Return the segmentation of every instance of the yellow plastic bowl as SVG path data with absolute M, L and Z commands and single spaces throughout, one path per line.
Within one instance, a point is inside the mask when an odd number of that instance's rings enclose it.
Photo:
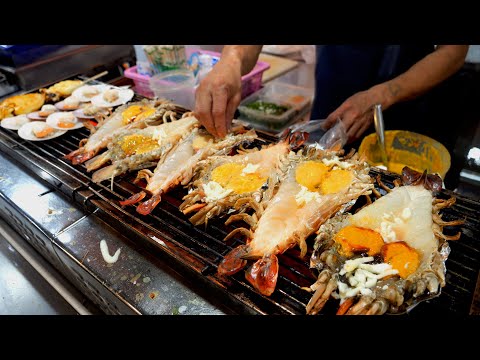
M 405 165 L 417 171 L 422 172 L 426 169 L 428 173 L 437 173 L 444 179 L 450 167 L 451 159 L 449 152 L 441 143 L 427 136 L 412 132 L 399 130 L 385 131 L 385 141 L 388 164 L 382 164 L 387 166 L 388 170 L 395 173 L 400 174 L 402 169 Z M 377 141 L 377 137 L 374 132 L 364 138 L 359 148 L 359 155 L 365 155 L 368 163 L 373 166 L 377 166 L 381 164 L 381 157 Z

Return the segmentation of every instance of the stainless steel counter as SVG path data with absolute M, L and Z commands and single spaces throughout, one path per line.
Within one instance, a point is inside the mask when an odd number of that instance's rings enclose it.
M 79 314 L 75 310 L 39 273 L 30 263 L 10 242 L 15 234 L 4 221 L 0 218 L 0 315 L 20 315 L 24 314 L 39 315 L 52 315 L 56 314 L 69 315 Z M 26 245 L 24 240 L 17 236 L 20 241 Z M 33 250 L 29 255 L 37 251 Z
M 134 243 L 98 218 L 94 213 L 88 214 L 49 184 L 45 183 L 4 154 L 0 153 L 0 216 L 33 246 L 105 312 L 111 314 L 223 314 L 229 311 L 207 301 L 194 290 L 195 285 L 186 283 L 184 279 L 153 256 L 146 252 L 144 248 Z M 113 264 L 107 264 L 100 253 L 100 240 L 107 241 L 110 255 L 120 248 L 119 260 Z

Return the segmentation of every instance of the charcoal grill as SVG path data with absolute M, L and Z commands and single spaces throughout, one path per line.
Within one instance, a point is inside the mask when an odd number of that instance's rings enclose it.
M 111 188 L 109 180 L 96 185 L 83 165 L 74 166 L 62 157 L 77 148 L 79 141 L 90 134 L 84 128 L 68 132 L 62 136 L 45 142 L 30 142 L 19 138 L 16 132 L 0 128 L 0 150 L 56 188 L 70 201 L 80 205 L 88 213 L 93 212 L 109 224 L 140 244 L 197 286 L 207 289 L 206 296 L 214 297 L 227 305 L 234 313 L 261 314 L 305 314 L 305 307 L 311 296 L 301 287 L 310 286 L 317 278 L 308 266 L 310 253 L 302 260 L 297 249 L 291 249 L 278 257 L 281 265 L 276 291 L 269 297 L 258 294 L 245 279 L 243 271 L 224 280 L 216 275 L 217 266 L 225 255 L 233 248 L 243 243 L 243 239 L 235 238 L 227 243 L 222 240 L 235 226 L 224 226 L 222 219 L 212 219 L 206 228 L 202 226 L 194 227 L 178 209 L 186 190 L 178 188 L 162 197 L 162 201 L 149 216 L 138 215 L 133 206 L 121 207 L 118 202 L 143 189 L 133 183 L 135 172 L 117 177 Z M 478 313 L 478 300 L 475 301 L 475 290 L 480 264 L 480 203 L 461 196 L 456 195 L 457 203 L 442 213 L 445 220 L 464 218 L 466 223 L 461 227 L 462 235 L 460 241 L 450 242 L 451 252 L 446 264 L 447 269 L 446 284 L 439 296 L 422 303 L 410 311 L 409 316 L 445 313 L 463 315 Z M 372 170 L 371 176 L 380 175 L 383 182 L 391 187 L 396 176 L 387 172 Z M 334 314 L 336 302 L 332 301 L 323 309 L 322 314 Z M 448 197 L 454 194 L 445 189 L 440 196 Z M 263 134 L 264 140 L 273 141 L 273 137 Z M 446 227 L 446 233 L 458 230 Z

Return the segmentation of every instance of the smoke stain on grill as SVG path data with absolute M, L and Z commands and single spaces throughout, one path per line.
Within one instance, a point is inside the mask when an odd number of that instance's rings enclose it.
M 174 307 L 172 310 L 172 315 L 180 315 L 180 312 L 178 307 Z
M 132 284 L 136 284 L 138 279 L 141 277 L 141 273 L 136 274 L 134 277 L 132 277 L 130 281 Z

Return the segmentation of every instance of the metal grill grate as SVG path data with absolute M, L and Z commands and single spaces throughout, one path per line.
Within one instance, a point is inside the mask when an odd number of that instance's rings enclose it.
M 269 298 L 258 294 L 244 278 L 243 271 L 227 279 L 219 279 L 216 274 L 217 265 L 230 250 L 244 242 L 236 237 L 227 243 L 222 240 L 235 226 L 224 226 L 222 219 L 214 219 L 209 222 L 207 230 L 204 226 L 194 227 L 178 209 L 181 199 L 186 193 L 184 189 L 176 189 L 162 197 L 162 201 L 150 215 L 144 216 L 138 214 L 133 206 L 121 207 L 118 202 L 143 189 L 133 183 L 135 173 L 116 177 L 111 190 L 109 181 L 99 184 L 93 183 L 84 165 L 74 166 L 62 156 L 78 148 L 78 142 L 89 135 L 86 129 L 71 130 L 61 137 L 42 142 L 30 142 L 20 139 L 15 132 L 1 128 L 0 136 L 0 148 L 43 178 L 57 187 L 67 196 L 92 211 L 114 226 L 118 227 L 169 261 L 172 267 L 181 269 L 184 275 L 212 287 L 212 296 L 223 295 L 239 312 L 269 314 L 304 314 L 306 305 L 311 295 L 300 288 L 311 285 L 317 278 L 308 267 L 310 253 L 302 260 L 297 249 L 292 249 L 279 256 L 280 272 L 276 290 Z M 461 241 L 450 242 L 451 253 L 447 262 L 447 284 L 443 289 L 441 295 L 414 309 L 410 314 L 416 314 L 419 307 L 422 313 L 433 313 L 446 312 L 458 314 L 468 314 L 473 297 L 480 263 L 479 225 L 480 203 L 457 196 L 457 203 L 451 208 L 444 211 L 444 220 L 465 218 L 466 222 L 462 229 Z M 385 184 L 392 186 L 393 177 L 388 173 L 372 171 L 372 175 L 380 174 Z M 323 314 L 334 314 L 333 300 L 322 310 Z M 453 195 L 448 191 L 443 191 L 442 197 Z M 265 136 L 268 141 L 273 139 Z

